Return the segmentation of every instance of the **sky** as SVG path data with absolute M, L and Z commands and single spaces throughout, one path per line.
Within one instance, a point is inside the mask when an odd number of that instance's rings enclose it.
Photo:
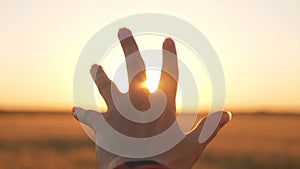
M 73 105 L 73 78 L 77 60 L 83 48 L 90 38 L 99 30 L 110 23 L 127 16 L 143 13 L 160 13 L 175 16 L 189 22 L 204 34 L 216 51 L 223 67 L 226 83 L 226 94 L 225 109 L 234 111 L 255 112 L 259 111 L 280 112 L 300 112 L 300 80 L 299 76 L 300 68 L 300 1 L 296 0 L 285 1 L 281 0 L 251 0 L 241 1 L 237 0 L 227 1 L 198 1 L 194 0 L 176 1 L 114 1 L 60 1 L 56 0 L 48 1 L 43 0 L 39 1 L 30 0 L 26 1 L 1 0 L 0 8 L 0 110 L 33 110 L 70 111 Z M 161 45 L 163 38 L 153 37 L 136 37 L 141 49 L 156 47 Z M 203 102 L 204 107 L 208 105 L 210 96 L 209 82 L 205 76 L 196 79 L 202 97 L 209 99 Z M 187 52 L 179 43 L 176 42 L 178 54 Z M 122 56 L 117 56 L 121 62 L 123 58 L 120 46 L 116 46 L 116 51 Z M 104 69 L 109 69 L 109 59 L 104 67 Z M 188 64 L 192 67 L 197 67 L 192 63 Z M 101 104 L 100 96 L 96 96 Z M 178 58 L 185 58 L 180 54 Z M 113 70 L 107 74 L 113 74 Z

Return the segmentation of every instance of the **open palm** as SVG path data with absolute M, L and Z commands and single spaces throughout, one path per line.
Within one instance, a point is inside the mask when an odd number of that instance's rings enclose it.
M 101 116 L 113 128 L 120 133 L 133 138 L 146 138 L 156 136 L 174 126 L 179 128 L 176 118 L 176 102 L 175 104 L 178 75 L 178 66 L 175 45 L 174 41 L 170 38 L 165 39 L 163 46 L 163 60 L 158 90 L 151 94 L 145 86 L 146 76 L 145 66 L 137 45 L 130 30 L 126 28 L 119 29 L 119 38 L 125 55 L 129 82 L 129 89 L 127 93 L 121 93 L 112 81 L 108 77 L 101 66 L 97 65 L 92 65 L 91 70 L 91 74 L 99 90 L 107 105 L 107 113 L 100 113 L 96 111 L 79 108 L 73 108 L 74 116 L 81 122 L 89 126 L 95 132 L 96 142 L 105 136 L 100 128 L 104 126 L 97 120 Z M 97 144 L 96 145 L 97 159 L 99 164 L 97 168 L 102 169 L 113 168 L 125 162 L 141 160 L 150 160 L 159 162 L 172 169 L 190 169 L 200 156 L 206 146 L 214 137 L 221 128 L 231 119 L 231 113 L 220 111 L 209 116 L 222 116 L 221 120 L 218 122 L 218 126 L 205 142 L 199 144 L 199 136 L 202 130 L 206 118 L 203 118 L 194 129 L 187 134 L 181 133 L 174 133 L 174 135 L 184 135 L 184 138 L 170 150 L 152 156 L 140 158 L 130 158 L 117 155 L 106 150 Z M 113 140 L 118 143 L 122 146 L 122 140 Z

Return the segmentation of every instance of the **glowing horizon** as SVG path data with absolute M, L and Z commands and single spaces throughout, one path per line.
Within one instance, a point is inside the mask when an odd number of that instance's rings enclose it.
M 202 3 L 193 1 L 177 2 L 171 3 L 158 1 L 144 2 L 136 1 L 134 7 L 125 2 L 106 2 L 103 8 L 103 2 L 91 2 L 83 4 L 78 2 L 51 2 L 43 1 L 26 3 L 12 0 L 14 1 L 1 2 L 0 9 L 2 25 L 0 29 L 0 77 L 1 81 L 0 94 L 0 110 L 29 110 L 70 111 L 73 105 L 72 83 L 77 59 L 86 42 L 102 27 L 120 18 L 134 14 L 148 12 L 169 14 L 183 19 L 197 27 L 208 39 L 216 51 L 222 64 L 226 80 L 226 96 L 225 109 L 232 111 L 239 111 L 252 112 L 263 111 L 278 112 L 282 111 L 295 112 L 300 112 L 300 81 L 298 77 L 300 58 L 299 40 L 300 34 L 300 5 L 298 1 L 280 2 L 267 1 L 255 3 L 251 1 L 213 2 Z M 178 55 L 190 68 L 194 72 L 199 89 L 202 111 L 207 111 L 211 98 L 211 93 L 208 76 L 203 67 L 192 59 L 192 53 L 179 42 L 176 43 Z M 124 58 L 121 48 L 118 44 L 109 55 L 110 60 L 104 61 L 103 66 L 112 79 L 115 69 Z M 162 42 L 165 37 L 153 36 L 137 36 L 136 40 L 141 50 L 152 48 L 161 49 Z M 99 104 L 103 106 L 103 101 L 98 94 Z M 89 76 L 89 70 L 85 73 Z

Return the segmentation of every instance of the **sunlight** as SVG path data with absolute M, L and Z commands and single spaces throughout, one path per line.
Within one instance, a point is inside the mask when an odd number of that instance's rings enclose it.
M 158 85 L 160 77 L 160 70 L 156 70 L 150 69 L 152 70 L 147 69 L 149 70 L 146 70 L 146 73 L 147 79 L 145 83 L 146 86 L 151 93 L 152 93 L 157 90 Z

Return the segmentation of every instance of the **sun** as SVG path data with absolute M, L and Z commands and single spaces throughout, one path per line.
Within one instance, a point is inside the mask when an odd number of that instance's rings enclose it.
M 145 85 L 151 93 L 155 92 L 157 90 L 159 82 L 160 76 L 160 70 L 155 70 L 151 69 L 149 70 L 150 69 L 146 70 L 146 73 L 147 79 L 145 83 Z

